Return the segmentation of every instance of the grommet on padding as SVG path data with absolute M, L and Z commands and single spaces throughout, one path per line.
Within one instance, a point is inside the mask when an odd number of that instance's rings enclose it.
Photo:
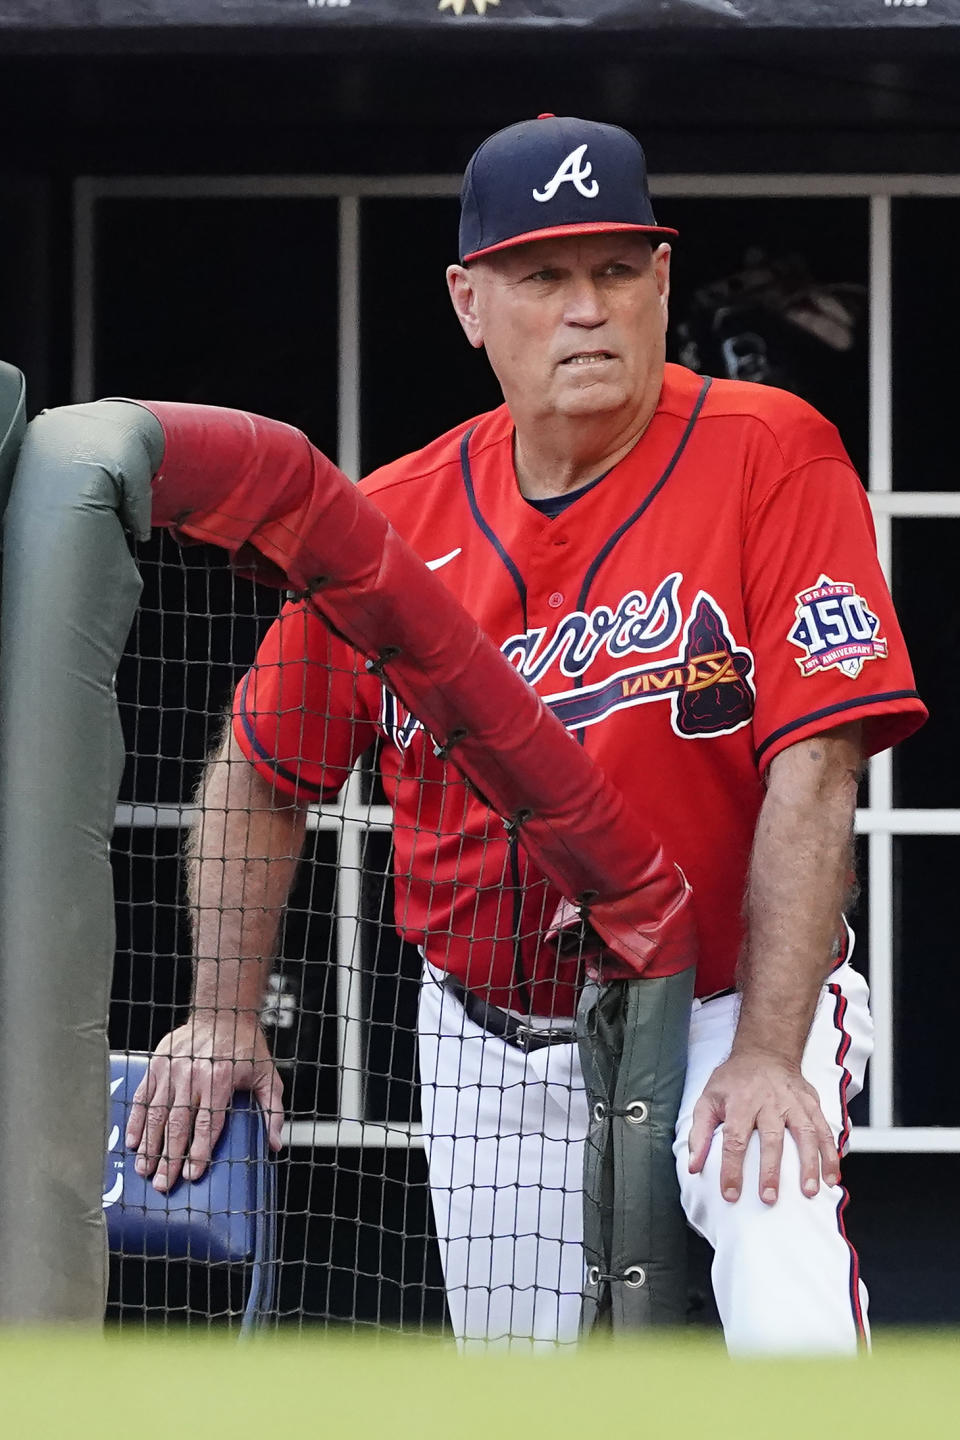
M 435 747 L 435 753 L 438 758 L 443 759 L 448 758 L 452 750 L 465 739 L 468 738 L 469 733 L 466 727 L 455 727 L 451 731 L 445 744 Z
M 529 808 L 520 808 L 509 818 L 503 821 L 508 838 L 512 841 L 516 839 L 521 826 L 533 818 L 534 812 Z
M 366 661 L 366 668 L 368 672 L 374 674 L 380 681 L 385 681 L 386 677 L 384 668 L 387 663 L 398 657 L 401 653 L 400 648 L 395 646 L 384 646 L 379 652 L 376 658 Z

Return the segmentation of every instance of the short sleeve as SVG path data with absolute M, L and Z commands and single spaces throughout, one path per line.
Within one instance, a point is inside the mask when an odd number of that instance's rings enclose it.
M 916 691 L 910 661 L 877 555 L 872 519 L 864 490 L 851 465 L 838 456 L 826 456 L 805 462 L 773 484 L 745 523 L 743 585 L 749 641 L 755 660 L 756 703 L 753 733 L 758 763 L 763 770 L 779 751 L 813 734 L 853 720 L 863 720 L 866 754 L 875 753 L 904 739 L 922 724 L 927 712 Z
M 375 739 L 374 715 L 380 686 L 364 669 L 362 658 L 329 630 L 307 603 L 296 602 L 287 604 L 262 641 L 255 662 L 236 689 L 232 730 L 240 748 L 255 768 L 279 790 L 305 803 L 333 799 L 345 782 L 354 762 Z

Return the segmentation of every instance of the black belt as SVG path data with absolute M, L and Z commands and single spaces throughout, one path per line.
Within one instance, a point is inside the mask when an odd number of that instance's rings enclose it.
M 530 1026 L 506 1011 L 485 1001 L 480 996 L 466 988 L 458 978 L 448 973 L 442 979 L 442 987 L 459 1002 L 468 1018 L 480 1028 L 518 1049 L 528 1052 L 554 1045 L 576 1043 L 574 1027 L 551 1028 Z M 701 1004 L 735 994 L 737 987 L 729 987 L 702 998 Z
M 535 1027 L 525 1023 L 506 1011 L 485 1001 L 482 997 L 467 989 L 457 977 L 448 973 L 441 982 L 444 989 L 459 1002 L 468 1018 L 477 1026 L 515 1048 L 529 1053 L 552 1045 L 577 1043 L 573 1026 L 561 1028 Z
M 701 1005 L 705 1004 L 716 999 L 728 997 L 737 994 L 737 986 L 732 986 L 711 993 L 706 996 L 700 997 L 700 1001 Z

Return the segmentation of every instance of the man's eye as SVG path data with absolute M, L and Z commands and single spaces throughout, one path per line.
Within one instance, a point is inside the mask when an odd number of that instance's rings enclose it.
M 527 279 L 534 282 L 541 282 L 552 281 L 557 278 L 557 271 L 549 269 L 543 269 L 529 274 Z
M 605 273 L 610 276 L 617 277 L 627 276 L 633 273 L 633 267 L 625 262 L 612 262 L 605 268 Z

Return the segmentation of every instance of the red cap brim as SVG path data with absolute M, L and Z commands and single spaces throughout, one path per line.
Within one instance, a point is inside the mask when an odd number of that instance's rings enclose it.
M 679 231 L 669 227 L 639 225 L 630 223 L 600 222 L 586 222 L 550 227 L 524 233 L 473 252 L 462 257 L 463 264 L 499 251 L 536 241 L 578 234 L 598 234 L 614 232 L 630 232 L 678 238 Z

